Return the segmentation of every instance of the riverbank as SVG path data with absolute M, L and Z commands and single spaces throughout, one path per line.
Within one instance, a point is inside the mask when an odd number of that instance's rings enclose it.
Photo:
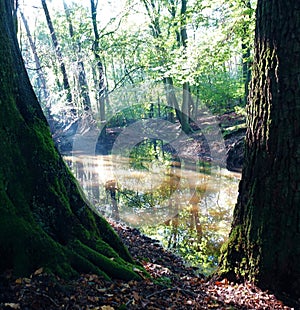
M 210 147 L 207 143 L 206 136 L 202 134 L 200 128 L 204 126 L 209 130 L 209 127 L 214 128 L 221 133 L 225 148 L 226 156 L 226 168 L 231 171 L 238 172 L 242 170 L 244 146 L 244 139 L 246 131 L 245 122 L 245 117 L 234 112 L 230 112 L 217 116 L 211 116 L 198 117 L 196 121 L 192 125 L 194 133 L 190 134 L 189 138 L 182 141 L 182 145 L 177 145 L 181 158 L 197 158 L 204 161 L 209 161 L 211 157 L 211 152 Z M 88 117 L 78 118 L 69 123 L 56 123 L 53 135 L 53 139 L 56 146 L 62 155 L 67 156 L 71 156 L 73 149 L 74 137 L 80 132 L 84 134 L 93 129 L 94 121 Z M 106 131 L 104 136 L 99 135 L 96 149 L 92 153 L 106 155 L 110 153 L 117 138 L 126 127 L 106 127 Z M 174 124 L 170 123 L 170 131 L 174 130 Z M 166 126 L 164 122 L 164 131 Z
M 214 281 L 194 274 L 193 268 L 187 267 L 182 260 L 163 248 L 158 241 L 149 238 L 141 234 L 138 230 L 119 223 L 111 222 L 111 224 L 124 242 L 137 262 L 144 266 L 151 276 L 150 280 L 145 278 L 141 281 L 132 281 L 128 282 L 116 280 L 110 282 L 91 274 L 82 275 L 79 279 L 67 282 L 57 278 L 56 281 L 44 273 L 42 269 L 38 270 L 29 278 L 14 279 L 8 273 L 0 277 L 0 309 L 90 309 L 112 310 L 119 309 L 209 309 L 294 309 L 286 306 L 273 295 L 258 288 L 248 283 L 240 284 L 229 283 L 226 279 L 219 281 Z

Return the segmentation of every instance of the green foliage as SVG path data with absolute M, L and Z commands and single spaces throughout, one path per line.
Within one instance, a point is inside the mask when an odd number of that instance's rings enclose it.
M 238 77 L 230 77 L 228 72 L 221 70 L 213 75 L 202 74 L 198 76 L 199 92 L 199 96 L 201 103 L 206 105 L 212 112 L 218 114 L 222 114 L 226 112 L 234 110 L 236 106 L 242 105 L 241 100 L 243 96 L 243 88 L 244 86 L 241 79 Z
M 165 168 L 170 168 L 173 159 L 171 154 L 163 150 L 164 142 L 160 140 L 152 140 L 146 139 L 137 145 L 131 150 L 130 157 L 130 167 L 136 169 L 147 170 L 151 169 L 152 164 L 156 164 L 162 166 Z M 147 165 L 150 165 L 148 168 Z
M 174 5 L 172 1 L 161 1 L 156 0 L 147 11 L 142 1 L 132 6 L 132 2 L 125 8 L 120 4 L 119 14 L 112 15 L 111 20 L 105 15 L 105 4 L 98 13 L 99 21 L 98 26 L 100 30 L 99 55 L 104 65 L 107 82 L 110 90 L 114 90 L 120 87 L 135 87 L 149 80 L 160 82 L 166 77 L 172 77 L 175 87 L 181 87 L 185 81 L 189 83 L 191 91 L 201 99 L 202 104 L 207 105 L 214 113 L 221 113 L 244 105 L 244 78 L 242 68 L 243 62 L 251 62 L 251 55 L 246 57 L 246 50 L 252 50 L 255 1 L 232 1 L 226 0 L 204 1 L 195 1 L 189 4 L 185 14 L 181 15 L 179 5 Z M 95 70 L 96 65 L 92 52 L 92 28 L 89 7 L 80 3 L 74 2 L 68 7 L 74 31 L 74 37 L 70 37 L 68 23 L 63 9 L 52 6 L 51 14 L 64 59 L 70 76 L 75 76 L 71 81 L 77 104 L 80 109 L 80 91 L 76 89 L 78 83 L 76 64 L 79 56 L 85 65 L 93 111 L 98 112 L 96 97 L 97 85 Z M 47 84 L 52 94 L 53 112 L 58 114 L 65 109 L 65 97 L 57 63 L 47 28 L 43 20 L 38 17 L 36 25 L 36 42 L 38 54 L 41 59 L 43 69 L 47 77 Z M 185 47 L 177 39 L 182 27 L 188 28 L 189 37 Z M 32 62 L 28 46 L 24 50 L 24 55 L 29 67 Z M 31 69 L 29 72 L 38 92 L 39 85 L 34 73 Z M 143 106 L 146 112 L 148 106 Z

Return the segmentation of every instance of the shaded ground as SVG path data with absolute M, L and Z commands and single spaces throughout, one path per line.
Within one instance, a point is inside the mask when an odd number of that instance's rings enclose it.
M 95 275 L 83 275 L 77 280 L 66 282 L 58 278 L 54 279 L 43 273 L 42 269 L 36 271 L 30 278 L 14 279 L 8 273 L 0 277 L 0 309 L 100 309 L 104 310 L 123 309 L 223 309 L 299 309 L 300 304 L 295 308 L 285 306 L 271 294 L 262 291 L 250 284 L 236 284 L 228 283 L 226 279 L 222 281 L 212 281 L 195 275 L 192 268 L 186 267 L 181 259 L 164 249 L 158 242 L 143 235 L 137 230 L 120 224 L 111 223 L 124 242 L 129 248 L 134 258 L 147 269 L 152 278 L 128 282 L 115 280 L 110 283 Z

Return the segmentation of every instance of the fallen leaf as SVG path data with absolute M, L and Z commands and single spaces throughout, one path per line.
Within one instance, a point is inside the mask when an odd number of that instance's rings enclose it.
M 34 272 L 34 275 L 39 275 L 43 273 L 43 267 L 42 267 L 38 269 Z
M 20 309 L 20 304 L 18 303 L 5 303 L 4 306 L 9 307 L 13 309 Z
M 228 281 L 225 277 L 222 281 L 217 281 L 216 280 L 215 285 L 219 286 L 228 285 Z
M 100 288 L 96 290 L 101 293 L 105 293 L 107 290 L 107 288 Z
M 114 310 L 114 308 L 108 305 L 105 305 L 100 308 L 102 310 Z
M 136 301 L 138 301 L 140 298 L 139 294 L 137 292 L 133 291 L 133 296 Z
M 87 296 L 87 300 L 91 302 L 98 302 L 99 300 L 99 298 L 95 296 Z

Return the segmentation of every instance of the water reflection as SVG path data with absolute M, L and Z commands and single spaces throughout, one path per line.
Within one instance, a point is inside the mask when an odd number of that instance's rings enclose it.
M 158 160 L 154 161 L 145 160 L 137 165 L 137 161 L 132 162 L 132 158 L 113 155 L 105 155 L 91 156 L 77 155 L 66 158 L 89 199 L 104 216 L 119 219 L 131 226 L 138 227 L 146 234 L 160 240 L 165 246 L 174 250 L 192 264 L 201 266 L 200 272 L 208 274 L 215 267 L 220 247 L 228 235 L 232 216 L 233 207 L 236 200 L 238 190 L 239 174 L 231 173 L 226 170 L 210 166 L 202 162 L 192 163 L 185 161 L 174 161 L 172 157 L 167 161 Z

